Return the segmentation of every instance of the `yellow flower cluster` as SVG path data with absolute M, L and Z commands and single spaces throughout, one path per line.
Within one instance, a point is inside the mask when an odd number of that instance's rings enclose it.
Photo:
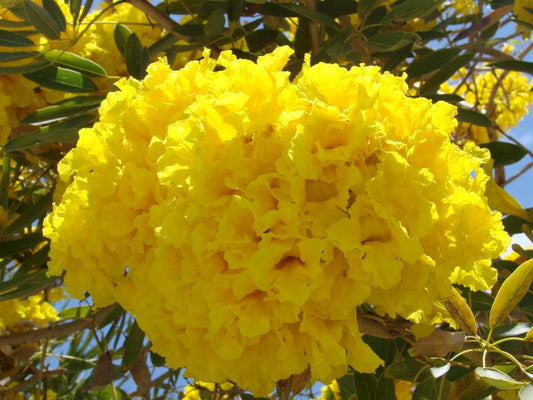
M 230 383 L 226 382 L 221 385 L 217 385 L 213 383 L 197 382 L 193 385 L 187 385 L 183 391 L 183 400 L 227 400 L 232 398 L 225 393 L 232 389 L 234 385 Z
M 524 73 L 513 71 L 492 70 L 475 74 L 472 79 L 467 80 L 458 87 L 447 82 L 440 87 L 445 93 L 454 93 L 464 98 L 468 104 L 476 105 L 477 110 L 483 113 L 492 112 L 492 116 L 497 126 L 506 131 L 517 125 L 528 112 L 533 100 L 533 93 L 530 89 L 530 80 Z M 468 136 L 477 143 L 489 142 L 488 132 L 486 128 L 468 124 L 464 127 Z M 461 70 L 458 78 L 465 74 L 465 70 Z
M 373 372 L 381 361 L 360 338 L 355 307 L 369 301 L 379 313 L 399 314 L 418 322 L 432 321 L 435 301 L 449 296 L 453 282 L 475 289 L 488 289 L 497 278 L 490 261 L 507 247 L 508 241 L 498 214 L 489 210 L 484 193 L 487 177 L 480 165 L 489 160 L 489 152 L 471 145 L 462 150 L 450 142 L 450 132 L 456 127 L 455 108 L 447 103 L 407 97 L 405 79 L 381 72 L 378 67 L 354 67 L 348 70 L 334 64 L 305 65 L 293 83 L 282 69 L 293 51 L 283 46 L 253 62 L 237 59 L 229 52 L 222 52 L 217 61 L 206 57 L 173 72 L 163 59 L 151 65 L 144 81 L 122 79 L 118 91 L 110 93 L 100 109 L 100 122 L 82 131 L 77 145 L 57 167 L 66 189 L 45 222 L 44 234 L 51 239 L 50 274 L 66 272 L 65 281 L 70 294 L 81 298 L 87 290 L 98 306 L 117 301 L 132 313 L 169 366 L 186 366 L 188 376 L 208 382 L 231 381 L 259 395 L 269 394 L 277 381 L 310 368 L 313 378 L 326 382 L 346 373 L 348 363 L 361 372 Z
M 31 323 L 40 327 L 44 327 L 50 322 L 58 319 L 57 312 L 51 304 L 44 300 L 43 295 L 40 294 L 31 296 L 26 299 L 16 299 L 0 302 L 0 332 L 14 332 L 28 329 L 26 324 Z

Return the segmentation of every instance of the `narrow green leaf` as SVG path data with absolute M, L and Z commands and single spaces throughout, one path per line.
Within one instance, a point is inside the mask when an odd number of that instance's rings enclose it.
M 70 52 L 53 49 L 45 52 L 43 55 L 45 59 L 55 64 L 75 70 L 84 73 L 97 76 L 106 76 L 107 74 L 104 68 L 95 62 L 91 60 Z
M 34 46 L 34 42 L 23 35 L 19 33 L 14 32 L 0 29 L 0 46 L 13 47 L 21 47 Z
M 9 200 L 9 191 L 8 191 L 10 172 L 10 155 L 4 151 L 2 158 L 2 173 L 0 183 L 0 202 L 1 206 L 4 210 L 8 210 Z
M 386 378 L 385 376 L 381 376 L 378 381 L 376 385 L 376 390 L 373 399 L 378 400 L 396 400 L 395 388 L 394 379 Z
M 50 286 L 51 282 L 52 283 L 59 278 L 57 277 L 47 277 L 46 273 L 43 269 L 42 274 L 34 276 L 31 282 L 20 286 L 11 291 L 4 293 L 0 294 L 0 301 L 5 301 L 17 298 L 23 298 L 34 294 L 40 292 L 45 288 Z
M 31 24 L 26 21 L 15 21 L 0 19 L 0 27 L 11 28 L 22 28 L 31 26 Z
M 22 230 L 26 227 L 29 226 L 37 220 L 44 218 L 52 203 L 52 193 L 50 192 L 37 201 L 35 204 L 34 204 L 29 207 L 17 218 L 9 225 L 6 228 L 3 232 L 4 235 L 10 236 Z
M 119 23 L 115 25 L 114 31 L 114 35 L 115 43 L 117 47 L 123 56 L 125 55 L 125 49 L 126 43 L 129 37 L 133 33 L 132 30 L 125 25 Z
M 38 110 L 24 118 L 21 122 L 25 124 L 35 123 L 59 119 L 74 115 L 79 113 L 91 111 L 98 108 L 105 97 L 106 96 L 77 96 L 62 101 L 56 104 Z
M 135 33 L 132 33 L 128 38 L 125 47 L 124 51 L 128 73 L 132 76 L 137 79 L 142 79 L 146 74 L 146 68 L 149 63 L 149 53 L 147 48 L 143 47 L 139 39 Z
M 75 24 L 77 23 L 82 4 L 81 0 L 69 0 L 69 6 L 71 14 L 73 17 L 73 23 Z
M 89 13 L 92 8 L 93 2 L 93 0 L 86 0 L 82 11 L 79 17 L 79 21 L 77 22 L 82 22 Z
M 506 142 L 496 141 L 497 142 L 492 142 L 481 144 L 480 147 L 490 149 L 491 157 L 494 161 L 494 167 L 509 165 L 513 164 L 521 160 L 528 152 L 522 147 L 515 144 Z
M 228 17 L 229 21 L 238 21 L 240 18 L 243 12 L 245 4 L 245 0 L 228 0 Z
M 457 115 L 456 117 L 458 121 L 463 122 L 470 123 L 479 126 L 488 127 L 492 127 L 492 122 L 488 117 L 481 113 L 477 111 L 466 109 L 458 106 L 457 111 Z
M 123 371 L 129 370 L 136 358 L 143 345 L 145 335 L 136 322 L 134 322 L 131 327 L 124 344 L 124 349 L 121 367 Z
M 521 389 L 518 393 L 520 400 L 529 400 L 533 399 L 533 384 L 529 383 Z
M 374 394 L 376 390 L 376 379 L 373 374 L 366 374 L 355 372 L 354 375 L 354 380 L 356 391 L 357 396 L 357 400 L 374 400 Z
M 325 0 L 317 3 L 317 11 L 326 15 L 332 18 L 337 18 L 341 16 L 351 14 L 358 13 L 358 8 L 362 1 L 359 1 L 358 3 L 352 0 Z
M 27 58 L 34 57 L 40 54 L 41 53 L 35 52 L 0 52 L 0 62 L 13 61 Z
M 424 97 L 429 99 L 433 101 L 434 102 L 441 101 L 445 101 L 451 103 L 457 103 L 465 100 L 460 96 L 453 94 L 433 94 L 431 95 L 425 95 Z
M 12 256 L 32 248 L 43 241 L 43 238 L 41 234 L 31 234 L 18 239 L 7 241 L 0 242 L 0 258 Z
M 357 4 L 357 14 L 362 18 L 363 18 L 372 11 L 375 7 L 379 5 L 380 2 L 377 0 L 359 0 Z
M 387 59 L 383 67 L 384 71 L 391 71 L 403 62 L 411 53 L 413 47 L 413 43 L 403 47 L 392 52 Z
M 269 15 L 285 17 L 292 17 L 299 16 L 304 17 L 312 21 L 318 22 L 325 26 L 335 29 L 340 29 L 340 25 L 332 18 L 320 12 L 311 10 L 305 6 L 291 3 L 266 3 L 260 7 L 259 12 L 264 15 Z
M 312 58 L 312 64 L 314 64 L 323 61 L 331 60 L 330 49 L 339 45 L 343 45 L 347 39 L 354 30 L 350 27 L 338 32 L 329 39 L 326 43 L 322 45 L 320 49 Z M 306 36 L 307 40 L 310 36 Z
M 18 151 L 33 147 L 52 142 L 66 142 L 75 143 L 78 138 L 78 132 L 80 128 L 86 126 L 94 119 L 94 115 L 80 115 L 54 125 L 41 128 L 29 133 L 15 137 L 5 144 L 4 149 L 5 152 L 9 152 Z
M 432 52 L 418 59 L 413 61 L 405 71 L 409 78 L 414 78 L 428 73 L 438 69 L 460 53 L 461 50 L 457 48 L 444 48 Z
M 380 51 L 393 51 L 414 43 L 421 38 L 416 34 L 411 32 L 395 31 L 390 32 L 385 32 L 379 33 L 371 37 L 366 43 L 369 48 L 373 50 Z
M 101 329 L 113 322 L 119 320 L 121 317 L 125 315 L 125 310 L 118 304 L 116 304 L 112 310 L 101 322 L 98 326 L 99 329 Z
M 82 305 L 84 306 L 74 307 L 70 307 L 72 308 L 65 309 L 58 313 L 58 315 L 61 319 L 82 318 L 83 318 L 89 315 L 91 311 L 91 307 L 87 305 Z
M 165 358 L 156 353 L 152 351 L 150 351 L 150 357 L 151 363 L 155 366 L 164 366 L 165 364 Z
M 395 3 L 390 12 L 385 17 L 381 22 L 384 24 L 396 21 L 404 21 L 425 16 L 436 9 L 444 0 L 407 0 L 401 3 Z
M 26 64 L 19 66 L 0 67 L 0 74 L 6 75 L 13 74 L 23 74 L 36 72 L 44 69 L 49 66 L 50 66 L 50 62 L 46 61 L 38 61 L 38 62 Z
M 98 86 L 89 78 L 79 72 L 64 68 L 61 67 L 49 66 L 37 72 L 32 72 L 23 75 L 30 80 L 35 82 L 44 87 L 51 89 L 67 92 L 76 93 L 96 91 Z
M 421 93 L 424 95 L 433 93 L 437 91 L 441 84 L 448 80 L 451 77 L 461 68 L 467 64 L 473 57 L 473 54 L 464 54 L 466 55 L 461 55 L 453 59 L 433 74 L 424 84 L 421 89 Z
M 499 61 L 489 64 L 489 66 L 496 68 L 515 71 L 523 72 L 533 74 L 533 62 L 522 61 L 518 60 L 502 60 L 504 61 Z
M 494 368 L 487 367 L 487 368 L 478 367 L 475 371 L 476 375 L 480 378 L 485 382 L 494 387 L 501 390 L 507 390 L 518 389 L 525 385 L 524 383 L 517 381 L 510 377 L 506 374 Z
M 353 400 L 356 395 L 356 390 L 354 377 L 353 373 L 348 373 L 342 377 L 337 379 L 337 382 L 342 400 Z
M 254 52 L 258 51 L 268 45 L 274 42 L 278 36 L 279 32 L 277 30 L 265 29 L 258 29 L 249 35 L 245 38 L 249 51 Z
M 50 14 L 45 8 L 30 0 L 24 0 L 24 10 L 25 10 L 29 20 L 36 29 L 45 36 L 50 39 L 59 39 L 61 31 L 61 27 Z
M 209 16 L 207 23 L 204 27 L 204 33 L 207 38 L 212 38 L 216 37 L 221 34 L 224 30 L 225 20 L 225 16 L 224 11 L 218 9 L 214 9 Z
M 404 360 L 396 362 L 388 366 L 385 370 L 384 376 L 389 378 L 403 380 L 413 382 L 416 377 L 417 382 L 424 380 L 431 376 L 428 370 L 420 371 L 425 366 L 422 363 L 413 359 L 408 360 Z
M 42 0 L 43 7 L 50 14 L 63 33 L 66 29 L 66 20 L 64 15 L 60 8 L 54 0 Z
M 169 49 L 173 44 L 179 40 L 179 38 L 176 34 L 168 33 L 148 47 L 149 53 L 151 57 L 153 57 L 160 53 L 165 51 Z M 201 35 L 203 35 L 203 26 L 201 26 Z
M 437 400 L 437 390 L 435 378 L 431 377 L 417 385 L 412 397 L 412 400 Z

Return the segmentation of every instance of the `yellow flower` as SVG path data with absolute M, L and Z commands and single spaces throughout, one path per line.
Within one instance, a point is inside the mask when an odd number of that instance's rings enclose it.
M 50 322 L 58 319 L 57 312 L 51 304 L 43 300 L 43 296 L 39 294 L 31 296 L 26 299 L 13 299 L 0 302 L 0 331 L 14 332 L 24 330 L 28 323 L 34 324 L 39 327 L 44 327 Z
M 381 72 L 378 67 L 354 67 L 349 70 L 333 64 L 306 65 L 293 83 L 282 69 L 293 51 L 283 46 L 253 62 L 238 59 L 225 51 L 214 61 L 206 50 L 204 59 L 173 72 L 163 59 L 151 65 L 144 81 L 122 79 L 100 108 L 100 122 L 81 132 L 78 144 L 57 167 L 66 189 L 45 223 L 45 235 L 51 239 L 50 274 L 59 274 L 66 269 L 65 284 L 72 295 L 82 297 L 87 290 L 99 306 L 116 301 L 133 314 L 159 353 L 165 356 L 170 366 L 186 366 L 187 375 L 206 382 L 232 382 L 259 395 L 267 395 L 279 380 L 309 369 L 314 379 L 327 382 L 346 373 L 348 363 L 360 372 L 373 372 L 381 361 L 361 339 L 355 307 L 369 301 L 378 312 L 409 317 L 420 323 L 431 323 L 439 315 L 438 300 L 449 296 L 453 282 L 484 290 L 497 278 L 489 262 L 506 248 L 509 240 L 500 221 L 501 214 L 489 210 L 484 193 L 487 178 L 481 166 L 489 160 L 489 152 L 471 145 L 462 150 L 448 139 L 456 124 L 454 106 L 406 96 L 405 79 Z

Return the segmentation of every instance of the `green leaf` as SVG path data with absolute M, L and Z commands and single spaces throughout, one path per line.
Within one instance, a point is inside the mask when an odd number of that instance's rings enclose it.
M 385 370 L 385 376 L 389 378 L 403 380 L 413 382 L 416 377 L 417 382 L 424 380 L 431 376 L 431 375 L 428 369 L 421 371 L 425 366 L 420 362 L 413 359 L 409 359 L 396 362 L 388 366 Z
M 496 68 L 515 71 L 523 72 L 533 74 L 533 62 L 522 61 L 518 60 L 502 60 L 489 64 L 489 66 Z
M 150 61 L 149 56 L 149 52 L 147 48 L 142 45 L 138 37 L 134 32 L 128 38 L 125 47 L 124 51 L 128 73 L 132 76 L 137 79 L 142 79 L 146 74 L 146 69 Z
M 114 35 L 115 43 L 117 47 L 123 56 L 125 56 L 125 47 L 129 36 L 133 34 L 132 30 L 125 25 L 119 23 L 115 25 L 114 31 Z
M 244 10 L 245 2 L 244 0 L 228 0 L 228 17 L 229 21 L 238 21 L 242 14 Z
M 115 304 L 114 308 L 111 311 L 101 322 L 98 326 L 99 329 L 101 329 L 113 322 L 118 320 L 125 315 L 125 311 L 119 304 Z
M 352 0 L 325 0 L 317 3 L 317 11 L 326 15 L 332 18 L 337 18 L 344 15 L 353 14 L 358 12 L 358 5 L 361 1 L 358 3 Z
M 50 62 L 46 61 L 38 61 L 38 62 L 26 64 L 20 66 L 6 67 L 0 67 L 0 74 L 6 75 L 13 74 L 23 74 L 36 72 L 44 69 L 49 66 L 50 66 Z
M 410 44 L 392 52 L 388 58 L 387 58 L 386 62 L 383 67 L 383 70 L 387 71 L 391 71 L 403 62 L 411 53 L 414 44 Z
M 279 32 L 277 30 L 265 29 L 258 29 L 249 35 L 245 38 L 249 51 L 254 52 L 258 51 L 261 49 L 274 42 L 278 36 Z
M 35 204 L 33 204 L 23 211 L 24 212 L 9 225 L 6 228 L 3 232 L 4 235 L 10 236 L 20 231 L 26 227 L 29 226 L 37 220 L 43 219 L 47 212 L 50 208 L 52 203 L 52 193 L 50 192 L 37 201 Z
M 0 46 L 13 47 L 21 47 L 34 46 L 34 42 L 23 35 L 15 32 L 0 29 Z
M 4 210 L 8 210 L 9 200 L 9 190 L 8 190 L 10 174 L 10 155 L 4 151 L 2 158 L 2 171 L 0 183 L 0 200 L 1 206 Z
M 334 54 L 334 51 L 330 50 L 340 45 L 344 45 L 347 39 L 354 30 L 350 27 L 338 32 L 330 38 L 327 42 L 323 44 L 318 52 L 312 58 L 312 64 L 314 64 L 323 61 L 327 61 L 331 59 L 331 54 Z M 310 37 L 306 34 L 302 40 L 302 41 Z M 311 43 L 307 42 L 309 45 Z
M 165 364 L 165 358 L 156 353 L 152 351 L 150 351 L 150 358 L 152 365 L 157 366 L 164 366 Z
M 182 35 L 193 37 L 199 37 L 197 38 L 203 37 L 205 33 L 204 30 L 206 25 L 202 24 L 194 23 L 187 23 L 182 25 L 177 25 L 172 29 L 176 32 Z M 178 39 L 175 35 L 171 35 L 174 37 Z
M 441 84 L 448 80 L 451 77 L 461 68 L 467 64 L 473 57 L 473 54 L 465 54 L 457 57 L 448 62 L 427 80 L 420 90 L 423 95 L 431 94 L 437 91 Z
M 24 0 L 24 9 L 28 17 L 28 19 L 37 30 L 48 38 L 51 39 L 60 39 L 61 27 L 55 19 L 50 14 L 45 8 L 30 0 Z
M 518 234 L 523 233 L 522 228 L 523 225 L 526 225 L 529 229 L 533 229 L 533 224 L 517 216 L 511 215 L 504 217 L 502 221 L 505 231 L 510 235 Z M 533 213 L 533 209 L 529 208 L 531 209 L 526 209 L 530 215 Z
M 431 95 L 425 95 L 424 97 L 429 99 L 433 101 L 434 102 L 441 101 L 445 101 L 451 103 L 457 103 L 465 100 L 460 96 L 453 94 L 433 94 Z
M 93 2 L 93 0 L 86 0 L 82 11 L 81 12 L 81 16 L 80 14 L 78 22 L 82 22 L 89 13 L 92 8 Z
M 522 147 L 512 143 L 498 141 L 495 142 L 491 142 L 485 143 L 480 145 L 480 147 L 488 149 L 491 153 L 491 157 L 494 161 L 494 167 L 509 165 L 513 164 L 521 160 L 528 152 Z
M 15 137 L 4 145 L 4 152 L 9 152 L 18 151 L 29 148 L 52 142 L 66 142 L 75 143 L 78 138 L 78 132 L 81 127 L 87 126 L 90 121 L 94 119 L 94 115 L 80 115 L 53 125 L 41 128 L 29 133 Z
M 432 377 L 425 380 L 417 385 L 412 397 L 412 400 L 437 400 L 437 390 L 436 383 L 435 379 Z
M 134 322 L 131 327 L 128 334 L 124 344 L 124 349 L 121 367 L 123 371 L 129 370 L 136 358 L 143 345 L 145 334 L 140 328 L 136 322 Z
M 487 127 L 491 127 L 492 125 L 491 121 L 488 117 L 481 113 L 477 111 L 466 109 L 458 106 L 457 111 L 457 115 L 456 117 L 458 121 L 463 122 L 470 123 L 479 126 Z
M 429 371 L 435 380 L 441 377 L 447 373 L 450 369 L 451 365 L 450 363 L 446 363 L 446 364 L 437 365 L 430 368 L 429 367 Z
M 216 37 L 220 35 L 224 31 L 225 21 L 225 12 L 219 9 L 214 9 L 209 16 L 207 23 L 204 27 L 204 32 L 206 37 L 211 39 Z
M 98 109 L 105 96 L 77 96 L 75 97 L 69 98 L 58 103 L 38 110 L 24 118 L 20 123 L 28 124 L 49 121 L 59 119 L 86 112 L 92 111 Z
M 98 90 L 96 84 L 89 78 L 77 71 L 55 66 L 49 66 L 36 72 L 24 74 L 26 78 L 46 88 L 61 91 L 75 93 L 89 92 Z
M 82 3 L 81 0 L 69 0 L 69 6 L 71 14 L 73 17 L 73 22 L 75 25 L 78 19 L 81 8 Z
M 43 0 L 42 3 L 45 10 L 50 14 L 63 33 L 66 29 L 66 20 L 64 15 L 60 8 L 54 0 Z
M 15 21 L 0 19 L 0 27 L 13 28 L 22 28 L 31 26 L 31 24 L 26 21 Z
M 405 21 L 425 16 L 436 9 L 444 0 L 407 0 L 401 3 L 395 3 L 390 12 L 385 17 L 381 22 L 384 24 L 400 20 L 404 20 Z
M 378 400 L 396 400 L 395 388 L 394 379 L 386 378 L 385 376 L 381 376 L 376 384 L 376 388 L 375 393 L 373 399 Z
M 376 390 L 376 379 L 373 374 L 365 374 L 357 372 L 354 372 L 354 380 L 356 391 L 356 395 L 357 400 L 374 400 L 374 394 Z
M 32 235 L 27 235 L 18 239 L 7 241 L 0 242 L 0 258 L 9 257 L 23 252 L 35 246 L 43 241 L 43 238 L 41 234 L 30 234 Z
M 162 52 L 168 50 L 173 44 L 179 40 L 179 37 L 174 34 L 170 33 L 165 35 L 160 39 L 155 42 L 148 47 L 148 50 L 151 58 Z M 203 26 L 201 26 L 201 31 L 200 35 L 203 35 Z M 168 63 L 172 64 L 171 62 Z
M 0 52 L 0 62 L 13 61 L 27 58 L 31 57 L 35 57 L 41 53 L 35 52 Z
M 338 387 L 339 387 L 340 395 L 342 400 L 354 400 L 356 394 L 356 390 L 354 377 L 353 373 L 348 373 L 342 377 L 337 379 Z
M 340 29 L 340 25 L 332 18 L 320 12 L 311 10 L 305 6 L 288 3 L 269 3 L 262 5 L 259 11 L 260 12 L 265 15 L 269 15 L 287 17 L 292 17 L 299 16 L 304 17 L 312 21 L 315 21 L 325 26 L 335 29 Z
M 533 399 L 533 384 L 529 383 L 521 389 L 518 393 L 520 400 L 529 400 Z
M 494 368 L 486 367 L 488 368 L 477 367 L 475 371 L 476 375 L 480 378 L 485 382 L 494 387 L 501 390 L 507 390 L 518 389 L 525 385 L 524 383 L 517 381 L 510 377 L 506 374 Z
M 95 62 L 91 60 L 70 52 L 53 49 L 45 52 L 43 55 L 45 59 L 55 64 L 75 70 L 87 74 L 97 76 L 106 76 L 107 74 L 104 68 Z
M 91 311 L 91 307 L 87 305 L 83 305 L 83 306 L 76 307 L 72 307 L 67 309 L 65 309 L 58 313 L 58 316 L 62 319 L 83 318 L 89 315 Z
M 396 31 L 392 31 L 388 32 L 379 33 L 371 37 L 366 43 L 369 48 L 373 50 L 380 51 L 393 51 L 414 43 L 421 39 L 417 34 L 410 32 Z
M 444 48 L 432 52 L 418 59 L 413 61 L 405 71 L 409 78 L 414 78 L 428 73 L 438 69 L 460 53 L 461 49 L 455 48 Z
M 364 17 L 372 11 L 375 7 L 379 5 L 379 0 L 359 0 L 357 4 L 357 13 L 359 17 L 364 19 Z

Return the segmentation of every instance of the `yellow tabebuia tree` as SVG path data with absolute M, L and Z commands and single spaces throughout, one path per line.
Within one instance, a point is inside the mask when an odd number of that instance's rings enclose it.
M 315 396 L 317 381 L 330 385 L 322 389 L 322 399 L 426 399 L 531 398 L 533 370 L 529 353 L 533 297 L 529 264 L 532 253 L 515 244 L 520 260 L 501 260 L 516 232 L 532 239 L 533 216 L 504 189 L 514 179 L 526 180 L 532 151 L 511 133 L 531 107 L 530 8 L 526 2 L 413 0 L 203 1 L 152 2 L 137 0 L 101 3 L 54 0 L 0 1 L 0 130 L 2 151 L 0 265 L 0 362 L 0 397 L 127 398 L 237 398 Z M 508 165 L 523 162 L 523 169 L 508 177 Z M 69 298 L 55 295 L 64 286 Z

